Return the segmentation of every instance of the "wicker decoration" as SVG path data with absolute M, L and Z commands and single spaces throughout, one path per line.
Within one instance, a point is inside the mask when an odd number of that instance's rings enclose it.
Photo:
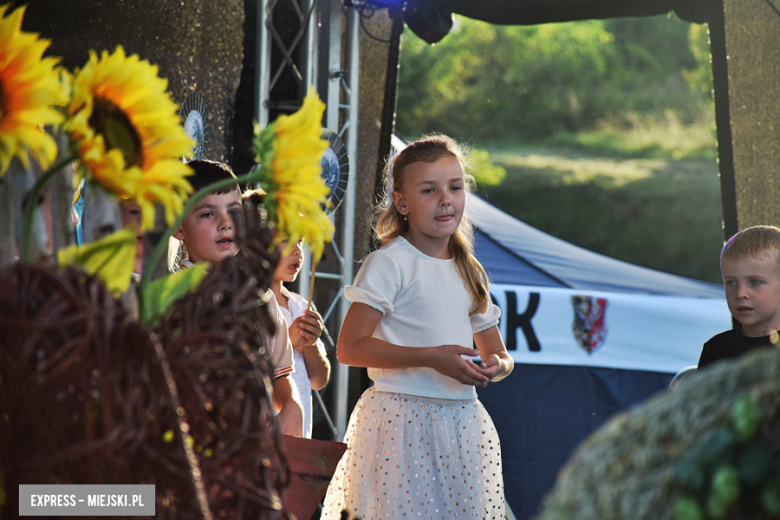
M 278 258 L 268 252 L 271 236 L 255 208 L 250 208 L 247 219 L 251 241 L 243 241 L 240 254 L 212 268 L 197 290 L 176 302 L 164 320 L 151 332 L 129 318 L 127 310 L 107 292 L 98 279 L 71 268 L 60 271 L 51 266 L 18 264 L 0 271 L 0 466 L 7 490 L 17 489 L 18 484 L 71 483 L 155 484 L 157 518 L 250 518 L 271 519 L 285 517 L 279 494 L 289 477 L 270 397 L 270 365 L 265 338 L 274 331 L 262 297 L 268 287 Z M 7 493 L 3 519 L 17 516 L 18 494 Z
M 615 417 L 582 443 L 560 473 L 556 484 L 536 520 L 671 520 L 687 518 L 724 518 L 732 520 L 766 520 L 779 518 L 780 514 L 768 512 L 741 474 L 749 469 L 742 456 L 747 450 L 738 444 L 719 454 L 711 447 L 719 432 L 735 432 L 735 405 L 747 398 L 756 405 L 754 430 L 747 447 L 766 451 L 766 474 L 761 478 L 770 484 L 780 479 L 780 349 L 772 348 L 748 354 L 735 361 L 719 363 L 686 379 L 673 391 L 665 392 L 649 401 Z M 711 482 L 716 486 L 717 459 L 720 455 L 733 461 L 740 474 L 741 492 L 731 505 L 717 512 L 707 503 Z M 680 506 L 689 493 L 680 477 L 693 457 L 693 461 L 701 464 L 705 491 L 699 496 L 702 506 L 698 515 L 686 514 Z

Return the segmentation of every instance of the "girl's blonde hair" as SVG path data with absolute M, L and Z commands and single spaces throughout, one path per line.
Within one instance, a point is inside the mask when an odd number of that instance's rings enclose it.
M 407 232 L 410 225 L 398 211 L 389 196 L 392 190 L 399 191 L 403 190 L 404 172 L 408 165 L 418 162 L 432 163 L 442 158 L 455 157 L 464 169 L 465 188 L 469 192 L 473 191 L 474 178 L 467 170 L 467 150 L 453 139 L 441 134 L 429 134 L 406 148 L 386 163 L 384 174 L 384 182 L 386 198 L 377 204 L 377 217 L 374 233 L 383 246 Z M 483 267 L 474 255 L 473 226 L 464 214 L 458 227 L 449 240 L 448 247 L 459 273 L 465 284 L 475 306 L 469 315 L 483 313 L 487 310 L 489 294 L 487 289 L 488 277 Z

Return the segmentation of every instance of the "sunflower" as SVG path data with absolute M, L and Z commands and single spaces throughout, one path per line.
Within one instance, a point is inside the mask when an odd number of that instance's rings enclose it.
M 315 262 L 321 257 L 325 242 L 331 241 L 334 228 L 321 206 L 328 204 L 327 197 L 330 191 L 320 175 L 320 161 L 329 141 L 321 139 L 321 120 L 325 106 L 311 88 L 300 110 L 294 114 L 281 116 L 264 130 L 255 129 L 255 151 L 261 166 L 261 184 L 266 191 L 265 204 L 270 220 L 275 223 L 281 235 L 288 238 L 290 245 L 304 238 L 309 243 Z
M 133 198 L 142 209 L 141 228 L 145 230 L 154 227 L 154 203 L 160 203 L 165 210 L 166 221 L 170 224 L 181 211 L 185 200 L 192 189 L 186 178 L 192 171 L 178 158 L 190 156 L 193 142 L 186 134 L 177 115 L 177 108 L 166 91 L 168 81 L 158 76 L 158 68 L 134 55 L 126 56 L 122 47 L 118 46 L 112 55 L 104 50 L 99 60 L 95 52 L 91 50 L 89 60 L 83 69 L 77 72 L 74 82 L 74 97 L 67 111 L 72 118 L 66 125 L 72 139 L 77 142 L 78 156 L 81 162 L 81 175 L 98 182 L 106 189 L 124 199 Z
M 25 167 L 29 167 L 28 154 L 45 168 L 57 155 L 56 141 L 41 127 L 61 123 L 63 114 L 52 106 L 59 105 L 64 106 L 66 102 L 66 90 L 62 86 L 60 71 L 56 68 L 59 58 L 50 57 L 41 58 L 49 45 L 49 40 L 39 39 L 37 34 L 20 31 L 25 5 L 4 16 L 10 5 L 0 6 L 0 176 L 4 175 L 13 157 L 18 157 Z

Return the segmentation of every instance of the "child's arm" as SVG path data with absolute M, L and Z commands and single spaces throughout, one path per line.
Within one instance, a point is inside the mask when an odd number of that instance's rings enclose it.
M 304 314 L 295 319 L 289 329 L 290 340 L 295 350 L 302 352 L 312 389 L 319 390 L 325 387 L 329 381 L 330 371 L 330 363 L 318 339 L 323 331 L 324 325 L 320 316 L 316 311 L 308 310 Z
M 482 331 L 474 334 L 473 338 L 482 359 L 482 363 L 479 371 L 488 378 L 492 382 L 497 382 L 509 375 L 512 371 L 514 366 L 514 362 L 511 356 L 507 352 L 499 331 L 498 326 L 494 326 Z
M 488 379 L 471 360 L 462 358 L 461 354 L 473 357 L 478 355 L 478 351 L 457 345 L 445 345 L 433 347 L 410 347 L 395 345 L 373 337 L 374 332 L 382 316 L 381 312 L 365 304 L 359 303 L 352 303 L 342 326 L 337 348 L 338 359 L 341 363 L 353 366 L 379 368 L 429 367 L 464 384 L 476 386 L 487 386 Z
M 273 401 L 274 409 L 278 412 L 277 419 L 282 434 L 298 437 L 303 437 L 303 410 L 298 393 L 297 387 L 293 384 L 289 376 L 285 376 L 277 378 L 273 382 Z
M 273 402 L 274 408 L 278 413 L 277 419 L 282 434 L 303 437 L 303 409 L 297 387 L 289 376 L 293 370 L 293 350 L 289 340 L 288 330 L 283 316 L 275 298 L 271 297 L 268 301 L 269 312 L 275 324 L 275 332 L 268 341 L 274 367 L 273 394 Z

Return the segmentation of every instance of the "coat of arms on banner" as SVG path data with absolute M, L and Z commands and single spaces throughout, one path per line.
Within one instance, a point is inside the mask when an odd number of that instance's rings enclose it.
M 607 304 L 607 299 L 581 295 L 574 295 L 571 299 L 574 310 L 574 319 L 572 327 L 574 336 L 580 346 L 589 354 L 591 354 L 602 345 L 606 337 L 606 329 L 605 316 Z

